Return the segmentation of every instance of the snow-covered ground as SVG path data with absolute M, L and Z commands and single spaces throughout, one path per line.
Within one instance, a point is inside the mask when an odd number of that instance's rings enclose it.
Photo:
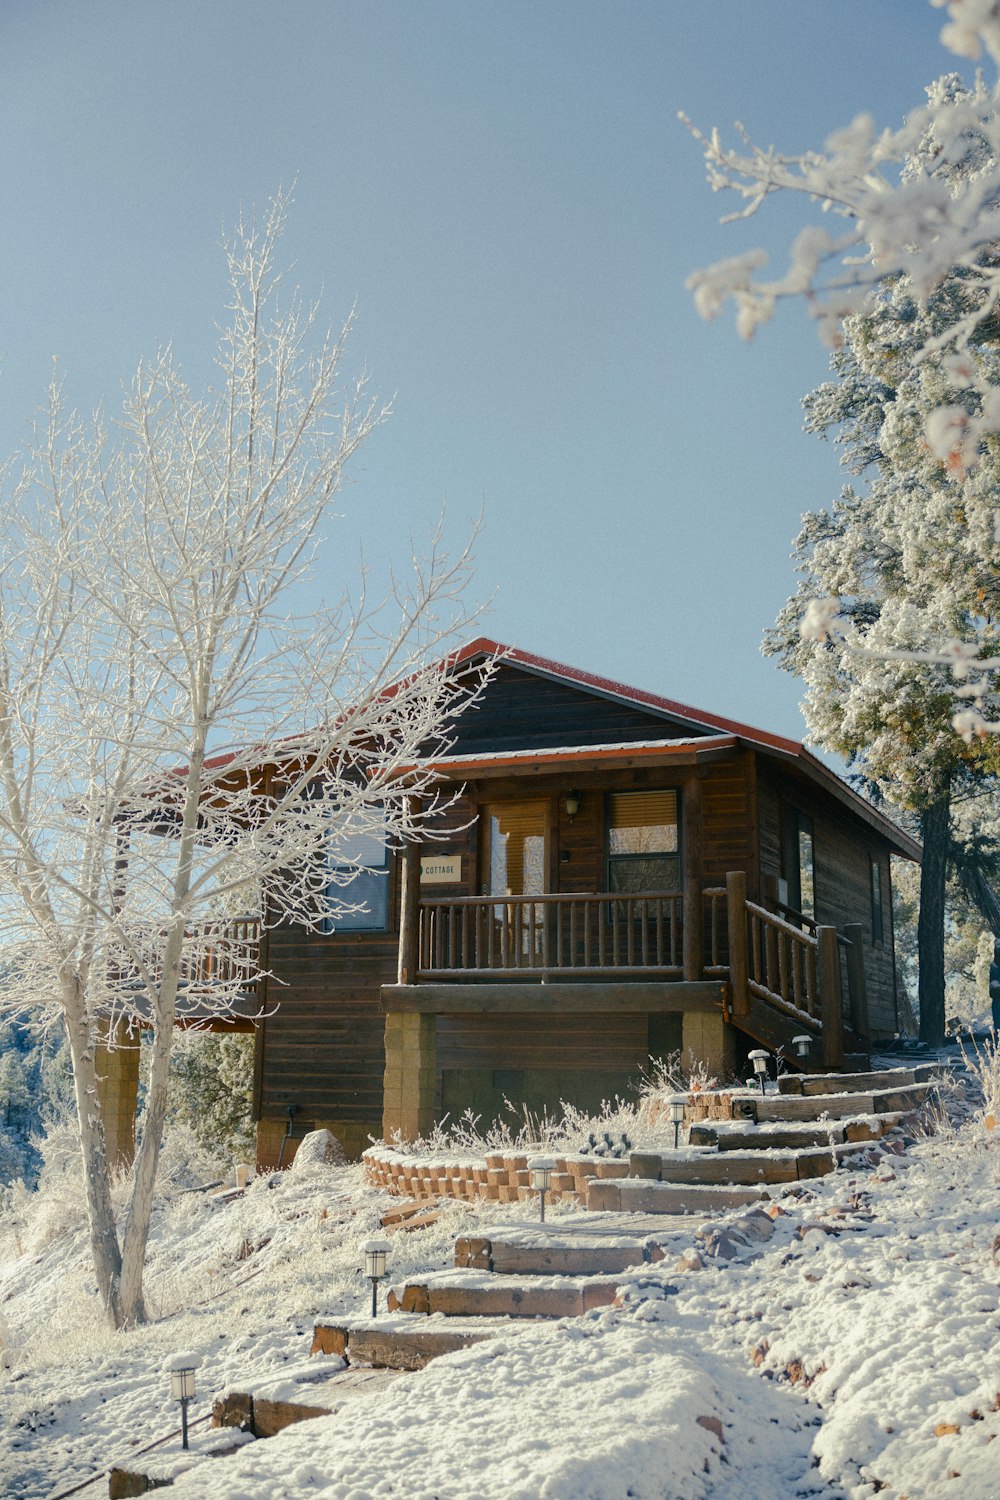
M 679 1227 L 664 1262 L 621 1275 L 620 1306 L 561 1323 L 506 1324 L 499 1339 L 435 1361 L 420 1373 L 372 1382 L 340 1414 L 314 1420 L 177 1475 L 172 1495 L 227 1500 L 380 1500 L 385 1495 L 407 1500 L 627 1500 L 763 1500 L 799 1496 L 929 1500 L 956 1491 L 965 1500 L 995 1500 L 1000 1493 L 1000 1393 L 1000 1130 L 958 1103 L 958 1122 L 900 1155 L 880 1150 L 781 1199 L 774 1235 L 725 1259 L 692 1254 L 699 1223 Z M 360 1273 L 361 1246 L 392 1201 L 364 1184 L 359 1169 L 319 1167 L 253 1183 L 244 1196 L 229 1201 L 172 1188 L 158 1210 L 147 1278 L 150 1324 L 133 1333 L 115 1336 L 102 1327 L 70 1176 L 36 1213 L 0 1235 L 0 1328 L 8 1368 L 0 1372 L 0 1491 L 6 1500 L 56 1498 L 95 1474 L 83 1497 L 107 1494 L 106 1468 L 165 1438 L 137 1467 L 178 1468 L 177 1412 L 163 1365 L 182 1348 L 202 1360 L 191 1415 L 194 1453 L 210 1439 L 206 1418 L 214 1394 L 266 1385 L 308 1403 L 307 1374 L 337 1372 L 337 1360 L 307 1355 L 314 1319 L 365 1315 L 370 1293 Z M 534 1215 L 530 1207 L 454 1205 L 430 1229 L 392 1239 L 391 1280 L 450 1265 L 455 1236 Z

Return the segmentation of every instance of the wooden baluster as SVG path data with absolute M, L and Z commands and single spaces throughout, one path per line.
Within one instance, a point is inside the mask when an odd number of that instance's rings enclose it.
M 790 938 L 788 934 L 779 929 L 777 935 L 779 985 L 778 992 L 784 1000 L 789 998 L 789 959 L 788 950 Z
M 626 942 L 627 964 L 630 968 L 634 966 L 635 944 L 635 924 L 637 903 L 631 899 L 626 903 Z
M 744 1016 L 749 1013 L 750 1003 L 748 984 L 748 928 L 746 906 L 746 876 L 743 871 L 727 872 L 727 910 L 729 965 L 731 1008 L 734 1016 Z M 751 919 L 755 951 L 757 944 L 756 926 Z
M 583 926 L 583 959 L 584 967 L 589 968 L 591 964 L 591 930 L 593 910 L 592 904 L 586 900 L 581 903 Z
M 762 951 L 760 927 L 760 921 L 756 913 L 750 913 L 750 920 L 752 943 L 752 949 L 753 971 L 752 976 L 757 983 L 764 983 L 762 960 Z
M 606 902 L 600 901 L 596 905 L 598 924 L 598 965 L 604 968 L 606 960 L 607 912 Z
M 528 967 L 536 966 L 537 962 L 536 943 L 536 903 L 532 901 L 528 906 Z
M 777 992 L 778 977 L 777 954 L 777 930 L 768 923 L 765 926 L 765 951 L 766 977 L 765 981 L 767 988 L 773 992 Z
M 616 899 L 612 904 L 611 910 L 612 914 L 612 966 L 617 967 L 619 962 L 620 950 L 619 928 L 620 924 L 620 900 Z

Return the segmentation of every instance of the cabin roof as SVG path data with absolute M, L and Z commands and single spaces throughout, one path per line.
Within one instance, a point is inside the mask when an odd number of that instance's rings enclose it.
M 638 706 L 682 732 L 648 739 L 620 743 L 434 757 L 432 764 L 444 774 L 483 774 L 528 763 L 536 767 L 591 761 L 601 764 L 627 757 L 643 761 L 685 755 L 703 759 L 742 743 L 755 747 L 767 758 L 789 765 L 832 795 L 886 839 L 896 853 L 919 861 L 922 847 L 806 748 L 801 742 L 610 679 L 481 636 L 452 654 L 453 668 L 472 667 L 478 659 L 492 659 L 553 681 L 563 682 L 623 703 Z M 694 735 L 682 733 L 685 728 L 696 731 Z

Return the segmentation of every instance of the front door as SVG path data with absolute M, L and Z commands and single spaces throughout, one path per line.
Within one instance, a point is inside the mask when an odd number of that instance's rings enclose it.
M 543 962 L 544 942 L 544 908 L 529 898 L 544 895 L 548 884 L 548 853 L 549 803 L 544 799 L 487 804 L 481 808 L 482 854 L 481 888 L 484 895 L 499 898 L 491 909 L 493 928 L 491 947 L 502 967 L 534 967 Z

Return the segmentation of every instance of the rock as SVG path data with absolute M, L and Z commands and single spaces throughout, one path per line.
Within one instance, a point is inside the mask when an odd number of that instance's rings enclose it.
M 740 1252 L 740 1247 L 736 1240 L 729 1234 L 721 1230 L 713 1229 L 710 1234 L 705 1237 L 704 1246 L 706 1254 L 714 1258 L 728 1261 L 737 1258 Z
M 959 1424 L 951 1422 L 941 1422 L 936 1425 L 934 1429 L 934 1434 L 936 1438 L 940 1438 L 944 1436 L 957 1434 L 961 1431 Z
M 288 1172 L 294 1174 L 314 1170 L 319 1167 L 330 1166 L 340 1167 L 348 1164 L 342 1143 L 329 1131 L 324 1128 L 306 1133 L 299 1144 Z
M 689 1248 L 680 1255 L 674 1268 L 678 1271 L 696 1271 L 704 1268 L 705 1262 L 696 1249 Z
M 707 1415 L 699 1415 L 696 1419 L 697 1424 L 714 1435 L 721 1444 L 725 1442 L 723 1428 L 721 1421 L 718 1417 Z
M 774 1223 L 767 1210 L 755 1210 L 737 1221 L 740 1231 L 752 1241 L 761 1242 L 768 1240 L 774 1233 Z

